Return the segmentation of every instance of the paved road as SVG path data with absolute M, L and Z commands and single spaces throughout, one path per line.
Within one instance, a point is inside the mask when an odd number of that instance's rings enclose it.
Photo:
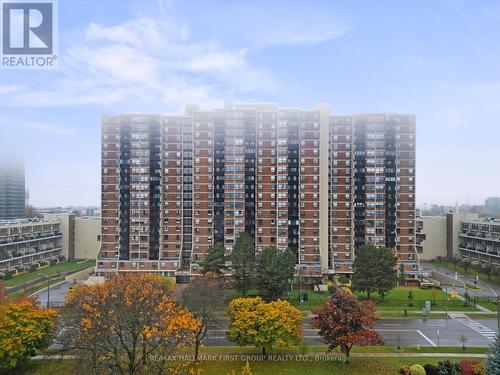
M 467 346 L 485 347 L 490 345 L 497 331 L 497 321 L 493 319 L 424 319 L 393 318 L 388 319 L 380 319 L 376 326 L 376 330 L 381 334 L 385 345 L 392 346 L 397 346 L 398 344 L 402 346 L 461 346 L 458 337 L 463 333 L 467 338 Z M 206 341 L 206 345 L 211 346 L 231 346 L 235 343 L 228 342 L 225 338 L 226 329 L 225 324 L 221 324 L 219 328 L 210 332 Z M 307 344 L 312 345 L 319 345 L 323 343 L 316 330 L 310 329 L 307 320 L 304 323 L 305 328 L 304 333 L 304 337 Z
M 421 264 L 423 272 L 429 272 L 430 270 L 434 270 L 444 274 L 450 277 L 455 278 L 455 274 L 457 277 L 457 279 L 471 285 L 474 285 L 475 275 L 473 270 L 469 271 L 472 275 L 467 275 L 451 270 L 447 268 L 440 267 L 439 263 L 423 262 Z M 491 288 L 500 296 L 500 286 L 496 285 L 496 284 L 481 280 L 478 279 L 477 286 L 483 290 L 478 290 L 468 289 L 467 292 L 473 296 L 477 296 L 494 297 L 494 293 L 492 293 Z M 463 294 L 464 292 L 463 288 L 456 288 L 458 292 Z
M 50 302 L 51 306 L 59 306 L 63 304 L 66 295 L 73 283 L 72 281 L 63 281 L 63 282 L 50 286 Z M 47 306 L 47 288 L 44 289 L 39 291 L 30 296 L 33 297 L 39 301 L 41 306 Z

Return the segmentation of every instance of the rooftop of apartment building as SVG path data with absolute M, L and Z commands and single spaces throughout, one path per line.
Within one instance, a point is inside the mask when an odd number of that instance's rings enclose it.
M 44 224 L 59 223 L 58 221 L 54 220 L 46 220 L 39 218 L 24 218 L 20 219 L 14 219 L 0 220 L 0 228 L 20 227 L 23 226 L 31 226 L 35 224 Z

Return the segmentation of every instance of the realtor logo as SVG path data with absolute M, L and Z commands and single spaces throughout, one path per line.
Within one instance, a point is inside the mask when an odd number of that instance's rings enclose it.
M 11 0 L 3 0 L 1 4 L 2 36 L 2 68 L 49 68 L 57 66 L 56 43 L 56 2 L 48 0 L 42 1 L 33 0 L 29 2 L 23 2 Z

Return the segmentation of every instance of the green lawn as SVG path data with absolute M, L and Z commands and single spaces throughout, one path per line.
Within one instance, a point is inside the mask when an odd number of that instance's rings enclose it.
M 371 299 L 376 302 L 378 312 L 384 312 L 397 311 L 398 316 L 404 316 L 402 312 L 404 310 L 416 312 L 423 309 L 426 301 L 434 302 L 430 310 L 444 311 L 446 308 L 446 300 L 448 297 L 447 293 L 441 290 L 423 289 L 415 287 L 399 287 L 390 291 L 388 295 L 385 297 L 384 302 L 381 302 L 378 293 L 371 293 Z M 298 308 L 304 311 L 308 311 L 322 304 L 328 299 L 329 295 L 327 292 L 319 292 L 308 291 L 308 301 L 300 303 L 298 296 L 299 290 L 295 290 L 290 293 L 288 301 Z M 456 298 L 448 300 L 448 311 L 477 311 L 476 307 L 468 306 L 464 306 L 464 302 Z M 408 294 L 411 289 L 413 293 L 412 306 L 409 306 Z M 366 293 L 357 293 L 359 298 L 367 298 Z
M 330 375 L 334 374 L 341 375 L 366 375 L 369 371 L 370 375 L 390 375 L 397 374 L 399 367 L 403 364 L 413 365 L 417 363 L 422 365 L 429 364 L 437 365 L 441 358 L 414 358 L 408 357 L 386 358 L 352 358 L 351 363 L 347 364 L 330 359 L 318 358 L 313 355 L 305 359 L 284 361 L 276 357 L 272 360 L 262 361 L 249 361 L 252 374 L 257 375 Z M 11 375 L 71 375 L 77 373 L 76 362 L 69 360 L 45 360 L 32 362 L 24 368 L 8 372 Z M 243 360 L 226 360 L 204 361 L 190 364 L 190 368 L 203 370 L 200 375 L 223 375 L 230 374 L 234 369 L 238 375 L 245 364 Z M 453 361 L 460 361 L 460 358 L 453 358 Z
M 476 314 L 464 314 L 467 316 L 472 319 L 497 319 L 497 313 L 480 313 Z
M 477 303 L 482 306 L 494 312 L 498 311 L 497 310 L 497 306 L 495 301 L 484 297 L 477 297 Z
M 403 364 L 432 364 L 437 365 L 440 359 L 432 358 L 410 358 L 406 357 L 394 358 L 353 358 L 350 364 L 346 364 L 341 362 L 316 358 L 313 356 L 306 361 L 264 361 L 250 362 L 250 367 L 253 375 L 266 375 L 270 374 L 277 375 L 329 375 L 333 374 L 340 375 L 365 375 L 369 373 L 372 375 L 389 375 L 397 374 L 399 367 Z M 238 371 L 244 366 L 244 362 L 240 361 L 217 361 L 213 362 L 202 362 L 194 367 L 203 369 L 203 375 L 224 375 L 229 373 L 233 370 Z
M 23 288 L 23 289 L 16 292 L 8 295 L 7 299 L 10 300 L 14 300 L 19 297 L 26 297 L 40 290 L 44 290 L 47 286 L 47 282 L 46 281 L 42 281 L 38 283 L 29 287 L 30 288 Z M 50 280 L 50 284 L 51 286 L 60 282 L 64 280 L 64 277 L 55 277 Z
M 389 316 L 392 311 L 397 317 L 404 317 L 403 310 L 407 310 L 409 315 L 413 312 L 419 312 L 418 317 L 422 316 L 421 312 L 425 305 L 425 301 L 432 301 L 431 311 L 446 311 L 446 301 L 449 296 L 447 293 L 439 289 L 423 289 L 416 287 L 397 287 L 390 291 L 382 303 L 378 293 L 371 293 L 371 299 L 377 304 L 376 309 L 380 312 L 389 312 Z M 329 299 L 329 292 L 315 292 L 308 289 L 308 300 L 301 303 L 299 300 L 299 290 L 292 290 L 287 300 L 296 307 L 306 314 L 313 309 L 319 306 Z M 478 309 L 472 306 L 464 306 L 464 301 L 457 298 L 452 298 L 447 303 L 449 311 L 478 311 Z M 241 293 L 231 290 L 226 293 L 229 299 L 241 297 Z M 251 297 L 258 295 L 258 290 L 250 290 L 246 296 Z M 413 293 L 412 306 L 409 306 L 408 294 L 411 289 Z M 357 293 L 358 297 L 365 300 L 367 297 L 366 293 Z M 440 317 L 445 317 L 442 313 Z
M 87 260 L 85 261 L 72 261 L 62 262 L 50 267 L 43 268 L 31 273 L 23 273 L 15 276 L 11 279 L 3 281 L 4 287 L 12 287 L 37 279 L 42 277 L 37 273 L 42 273 L 48 275 L 55 275 L 64 272 L 74 272 L 88 268 L 95 265 L 95 260 Z
M 384 311 L 398 310 L 421 311 L 425 305 L 425 301 L 431 301 L 432 303 L 431 311 L 433 310 L 444 311 L 446 308 L 446 300 L 449 296 L 444 291 L 436 289 L 423 289 L 415 287 L 397 287 L 390 291 L 383 301 L 385 302 L 381 302 L 378 293 L 372 293 L 371 297 L 377 304 L 377 310 Z M 453 298 L 448 301 L 448 311 L 476 311 L 479 310 L 472 306 L 464 306 L 464 302 L 457 298 Z M 411 303 L 414 306 L 410 306 L 410 302 L 408 296 L 410 289 L 414 295 Z M 366 293 L 357 293 L 359 298 L 367 298 Z
M 292 290 L 287 300 L 293 305 L 299 309 L 303 311 L 309 311 L 321 305 L 328 300 L 330 294 L 327 292 L 316 292 L 309 290 L 307 292 L 308 296 L 308 300 L 300 303 L 299 296 L 299 290 Z

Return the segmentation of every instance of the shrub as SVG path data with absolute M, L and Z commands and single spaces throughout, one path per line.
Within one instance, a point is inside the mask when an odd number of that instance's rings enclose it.
M 410 375 L 426 375 L 426 371 L 425 371 L 424 367 L 418 364 L 415 364 L 410 367 Z
M 401 365 L 399 369 L 399 373 L 403 375 L 410 375 L 410 366 L 406 365 Z
M 474 366 L 479 362 L 475 360 L 462 360 L 460 363 L 460 367 L 461 375 L 475 375 L 474 370 Z
M 430 364 L 426 364 L 424 367 L 425 371 L 426 371 L 426 375 L 440 375 L 438 368 L 435 366 Z
M 413 306 L 413 303 L 412 302 L 414 298 L 413 291 L 410 289 L 408 293 L 408 297 L 407 295 L 408 301 L 408 306 Z
M 445 361 L 440 361 L 438 364 L 438 368 L 440 375 L 460 375 L 460 367 L 459 363 L 453 362 L 449 360 L 443 360 Z
M 345 276 L 344 275 L 340 275 L 338 278 L 338 282 L 341 284 L 349 284 L 350 280 Z
M 482 362 L 478 362 L 474 365 L 473 372 L 474 370 L 474 375 L 486 375 L 486 370 Z

